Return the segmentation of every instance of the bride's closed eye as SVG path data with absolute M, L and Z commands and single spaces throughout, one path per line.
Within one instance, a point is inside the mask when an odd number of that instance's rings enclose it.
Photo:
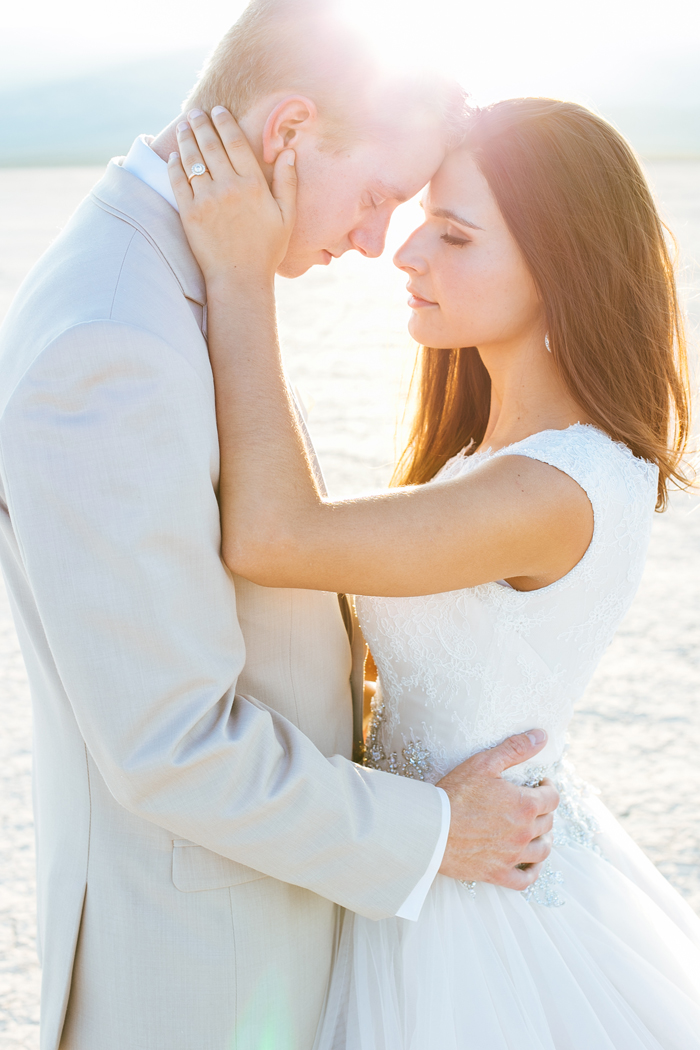
M 472 242 L 467 238 L 459 238 L 447 233 L 441 235 L 441 240 L 450 245 L 461 247 Z

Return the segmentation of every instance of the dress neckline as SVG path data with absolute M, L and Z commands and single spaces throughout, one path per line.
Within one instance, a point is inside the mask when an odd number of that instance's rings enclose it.
M 546 434 L 563 434 L 576 429 L 593 431 L 614 443 L 614 439 L 605 431 L 594 424 L 575 422 L 563 428 L 547 428 L 533 433 L 499 448 L 494 450 L 491 446 L 476 450 L 467 456 L 469 448 L 473 445 L 473 440 L 456 455 L 471 459 L 477 456 L 500 455 L 526 442 Z

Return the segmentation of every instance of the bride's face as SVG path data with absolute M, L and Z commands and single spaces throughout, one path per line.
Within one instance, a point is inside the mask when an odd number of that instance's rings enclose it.
M 394 257 L 394 263 L 408 274 L 409 305 L 413 309 L 408 330 L 418 343 L 437 348 L 517 346 L 530 337 L 543 338 L 543 310 L 534 282 L 517 245 L 506 225 L 486 180 L 467 151 L 457 150 L 448 156 L 430 183 L 423 200 L 425 223 L 415 230 Z

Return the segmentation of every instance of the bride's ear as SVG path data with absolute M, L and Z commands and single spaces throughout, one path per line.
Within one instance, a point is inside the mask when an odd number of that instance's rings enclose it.
M 318 124 L 318 111 L 313 101 L 303 95 L 292 95 L 281 100 L 270 113 L 265 123 L 262 134 L 263 160 L 266 164 L 274 164 L 278 156 L 284 149 L 290 148 L 297 149 L 300 136 L 310 132 L 315 132 Z

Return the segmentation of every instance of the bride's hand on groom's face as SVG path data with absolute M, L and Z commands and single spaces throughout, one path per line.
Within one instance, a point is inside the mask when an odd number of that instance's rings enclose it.
M 275 163 L 271 189 L 245 136 L 231 114 L 222 107 L 214 107 L 211 119 L 199 110 L 192 110 L 177 128 L 179 152 L 171 154 L 168 166 L 170 179 L 188 241 L 208 283 L 271 282 L 286 253 L 295 218 L 296 184 L 295 154 L 293 150 L 282 150 Z
M 450 877 L 468 881 L 488 882 L 517 890 L 526 889 L 538 876 L 552 846 L 553 813 L 559 802 L 559 794 L 548 779 L 535 788 L 521 787 L 503 779 L 501 775 L 505 769 L 529 760 L 543 749 L 547 735 L 539 729 L 509 738 L 497 747 L 476 754 L 453 770 L 438 783 L 450 797 L 451 811 L 450 835 L 440 872 Z

